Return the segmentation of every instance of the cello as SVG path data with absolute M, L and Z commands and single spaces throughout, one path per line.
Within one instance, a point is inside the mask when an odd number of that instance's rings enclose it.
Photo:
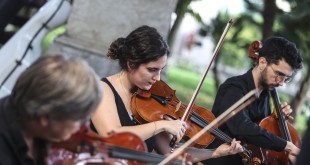
M 271 116 L 268 117 L 262 120 L 259 125 L 267 130 L 272 133 L 286 140 L 291 142 L 297 146 L 298 147 L 302 146 L 301 145 L 301 141 L 298 135 L 298 133 L 296 129 L 290 123 L 286 121 L 285 117 L 282 114 L 280 102 L 277 91 L 276 89 L 273 90 L 269 92 L 272 97 L 274 105 L 274 110 Z M 262 149 L 262 153 L 266 163 L 269 164 L 275 165 L 279 165 L 290 164 L 288 157 L 289 152 L 285 151 L 279 152 L 270 150 Z
M 274 108 L 273 113 L 269 116 L 263 119 L 259 124 L 262 128 L 264 128 L 273 134 L 278 136 L 286 140 L 291 142 L 298 147 L 302 146 L 301 145 L 301 141 L 298 135 L 297 131 L 292 125 L 292 124 L 287 121 L 283 115 L 281 110 L 282 110 L 278 93 L 276 88 L 275 88 L 269 92 L 271 96 L 273 102 Z M 290 164 L 288 157 L 288 152 L 284 151 L 279 152 L 271 150 L 260 148 L 259 151 L 260 152 L 258 156 L 262 161 L 263 164 L 281 165 Z M 248 51 L 250 58 L 252 58 L 255 63 L 258 59 L 258 55 L 257 53 L 259 49 L 263 46 L 261 42 L 259 41 L 253 41 L 251 45 L 249 46 Z

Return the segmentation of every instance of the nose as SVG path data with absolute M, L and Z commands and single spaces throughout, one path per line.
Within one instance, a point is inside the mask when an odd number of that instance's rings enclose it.
M 277 81 L 277 82 L 279 86 L 283 86 L 284 84 L 285 79 L 280 79 L 278 80 Z
M 160 81 L 160 73 L 162 72 L 158 72 L 153 76 L 153 80 Z

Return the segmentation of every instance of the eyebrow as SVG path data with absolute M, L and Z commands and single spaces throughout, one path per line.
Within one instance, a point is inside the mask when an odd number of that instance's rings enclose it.
M 276 70 L 276 73 L 277 71 L 278 75 L 283 76 L 288 78 L 292 76 L 293 75 L 289 76 L 285 74 L 280 71 Z
M 165 66 L 161 68 L 155 67 L 146 67 L 149 69 L 163 69 L 168 65 L 165 65 Z

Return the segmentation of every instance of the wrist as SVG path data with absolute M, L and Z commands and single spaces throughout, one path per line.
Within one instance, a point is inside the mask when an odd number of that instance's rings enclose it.
M 160 119 L 159 121 L 155 121 L 153 122 L 156 127 L 156 129 L 154 133 L 155 134 L 157 134 L 163 131 L 165 131 L 165 129 L 164 125 Z
M 213 150 L 212 152 L 212 156 L 211 154 L 212 158 L 216 158 L 220 157 L 220 154 L 216 151 L 218 150 Z
M 286 146 L 284 150 L 289 152 L 292 151 L 292 143 L 288 141 L 287 142 Z

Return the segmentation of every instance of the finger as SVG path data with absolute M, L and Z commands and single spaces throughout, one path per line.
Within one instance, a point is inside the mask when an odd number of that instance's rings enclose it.
M 231 144 L 233 145 L 232 146 L 232 147 L 234 151 L 237 147 L 237 143 L 235 142 Z
M 288 103 L 287 102 L 283 102 L 281 105 L 282 107 L 288 105 Z
M 288 118 L 289 116 L 293 111 L 290 107 L 291 106 L 287 107 L 284 109 L 282 109 L 282 111 L 285 117 Z
M 183 135 L 184 137 L 185 131 L 180 131 L 180 135 L 182 139 Z
M 186 125 L 185 127 L 182 128 L 184 128 L 184 132 L 186 132 L 188 128 Z
M 182 122 L 182 127 L 186 129 L 188 128 L 187 123 L 186 122 Z
M 179 133 L 177 136 L 177 143 L 181 140 L 183 135 L 181 134 L 183 133 Z
M 287 119 L 294 120 L 294 117 L 289 115 L 284 117 L 286 118 L 284 119 L 286 119 L 289 120 Z
M 242 147 L 240 148 L 240 152 L 244 152 L 245 149 Z
M 280 108 L 283 110 L 281 111 L 286 112 L 291 110 L 291 106 L 290 105 L 287 105 Z

